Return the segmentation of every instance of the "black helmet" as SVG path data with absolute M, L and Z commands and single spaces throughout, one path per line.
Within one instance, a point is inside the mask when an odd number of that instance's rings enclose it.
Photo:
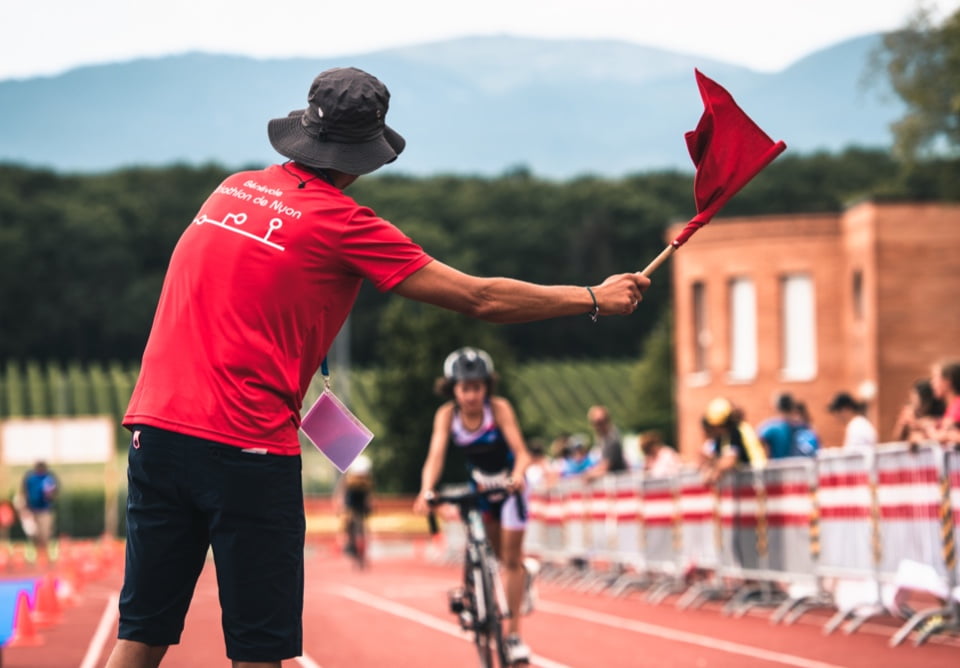
M 470 380 L 486 380 L 490 378 L 494 371 L 493 361 L 485 351 L 469 347 L 465 347 L 457 350 L 448 355 L 444 362 L 443 369 L 444 378 L 456 382 Z

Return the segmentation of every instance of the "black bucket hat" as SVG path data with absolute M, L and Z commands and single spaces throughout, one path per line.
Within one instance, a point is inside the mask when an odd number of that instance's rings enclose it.
M 307 166 L 320 169 L 329 168 L 353 175 L 367 174 L 396 159 L 406 146 L 404 138 L 385 124 L 390 95 L 385 85 L 375 77 L 359 69 L 350 67 L 328 69 L 315 78 L 309 90 L 307 108 L 291 112 L 286 118 L 274 119 L 268 122 L 268 136 L 273 147 L 282 155 Z

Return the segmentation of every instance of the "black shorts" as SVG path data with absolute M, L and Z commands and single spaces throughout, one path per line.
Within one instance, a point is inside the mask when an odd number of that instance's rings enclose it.
M 195 584 L 204 564 L 209 546 L 213 548 L 227 657 L 235 661 L 277 661 L 302 655 L 303 557 L 305 528 L 300 457 L 249 453 L 240 448 L 148 427 L 134 427 L 128 466 L 126 569 L 120 599 L 119 638 L 156 646 L 178 644 Z

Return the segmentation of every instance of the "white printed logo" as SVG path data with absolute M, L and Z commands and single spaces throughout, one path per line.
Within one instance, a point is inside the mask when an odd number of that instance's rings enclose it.
M 282 246 L 270 241 L 269 238 L 273 231 L 282 227 L 283 221 L 279 218 L 272 218 L 269 222 L 269 228 L 264 236 L 260 237 L 238 227 L 247 221 L 247 213 L 227 213 L 222 220 L 218 220 L 211 218 L 203 213 L 192 221 L 198 225 L 203 225 L 204 223 L 216 225 L 224 229 L 247 237 L 281 251 L 286 249 Z

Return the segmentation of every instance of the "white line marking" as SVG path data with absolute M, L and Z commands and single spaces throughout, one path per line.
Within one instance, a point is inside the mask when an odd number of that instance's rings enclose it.
M 422 625 L 462 640 L 467 638 L 466 633 L 457 625 L 436 618 L 411 607 L 380 597 L 350 586 L 344 586 L 333 589 L 334 593 L 359 603 Z M 531 666 L 540 666 L 544 668 L 570 668 L 569 666 L 535 655 L 531 655 Z
M 116 592 L 109 596 L 106 607 L 83 660 L 79 668 L 94 668 L 98 663 L 110 634 L 116 621 L 118 613 L 118 601 L 119 597 Z M 304 668 L 322 668 L 307 654 L 293 659 Z
M 537 610 L 544 612 L 564 616 L 633 632 L 729 653 L 801 668 L 844 668 L 838 665 L 822 662 L 798 656 L 764 649 L 671 628 L 623 618 L 578 607 L 541 600 L 537 604 Z
M 118 606 L 119 594 L 115 592 L 109 595 L 106 606 L 83 659 L 80 668 L 94 668 L 98 663 L 106 643 L 114 629 L 118 614 Z
M 304 668 L 320 668 L 322 667 L 311 658 L 307 655 L 303 655 L 294 659 L 298 664 Z

